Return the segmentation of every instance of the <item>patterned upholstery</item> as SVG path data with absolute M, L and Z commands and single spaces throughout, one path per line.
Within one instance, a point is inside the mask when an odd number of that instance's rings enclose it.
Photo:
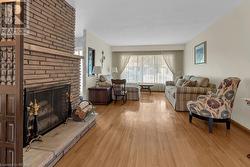
M 204 117 L 219 119 L 226 119 L 231 118 L 232 110 L 236 94 L 240 81 L 240 79 L 231 77 L 231 78 L 224 79 L 223 81 L 218 88 L 217 93 L 215 94 L 209 93 L 209 95 L 202 95 L 197 98 L 197 101 L 189 101 L 187 105 L 188 108 L 191 114 L 193 113 Z
M 127 95 L 127 99 L 133 101 L 139 101 L 140 99 L 140 87 L 136 84 L 127 84 L 126 87 Z M 113 98 L 114 99 L 115 99 L 114 92 L 112 96 Z
M 167 81 L 166 83 L 165 94 L 167 98 L 172 105 L 176 111 L 188 111 L 187 104 L 190 100 L 191 101 L 197 100 L 198 96 L 202 95 L 206 95 L 207 93 L 216 89 L 216 85 L 214 84 L 208 83 L 208 86 L 206 87 L 198 87 L 200 86 L 192 87 L 184 87 L 176 86 L 174 81 Z M 191 79 L 195 76 L 185 76 L 182 78 L 195 80 L 196 79 L 197 79 L 202 81 L 202 78 L 205 80 L 206 80 L 206 78 L 200 77 L 194 77 L 196 78 L 195 79 Z
M 128 93 L 128 100 L 133 100 L 138 101 L 140 98 L 140 87 L 137 85 L 127 85 L 126 89 Z

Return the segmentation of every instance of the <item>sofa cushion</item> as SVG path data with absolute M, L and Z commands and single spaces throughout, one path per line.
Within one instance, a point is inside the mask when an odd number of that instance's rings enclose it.
M 177 83 L 176 84 L 177 87 L 179 87 L 183 85 L 183 83 L 187 80 L 183 79 L 178 79 Z
M 208 87 L 209 85 L 209 79 L 204 77 L 191 77 L 191 79 L 189 80 L 193 81 L 197 81 L 197 85 L 195 86 L 200 87 Z
M 176 85 L 179 79 L 183 79 L 183 76 L 177 76 L 176 78 L 175 76 L 174 84 Z
M 183 87 L 196 87 L 197 83 L 197 81 L 194 81 L 188 80 L 184 82 L 182 86 Z
M 196 87 L 177 87 L 176 93 L 179 94 L 193 94 L 202 95 L 206 95 L 208 91 L 212 91 L 211 90 L 210 88 Z
M 194 76 L 191 75 L 185 75 L 183 78 L 183 79 L 188 80 L 192 79 L 190 78 Z

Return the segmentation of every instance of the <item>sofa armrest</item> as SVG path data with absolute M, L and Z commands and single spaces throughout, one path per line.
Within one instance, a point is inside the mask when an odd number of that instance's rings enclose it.
M 175 93 L 179 94 L 177 93 L 182 94 L 197 94 L 206 95 L 208 91 L 211 91 L 211 88 L 197 87 L 177 87 L 177 92 Z
M 174 81 L 166 81 L 166 86 L 175 86 L 175 85 Z

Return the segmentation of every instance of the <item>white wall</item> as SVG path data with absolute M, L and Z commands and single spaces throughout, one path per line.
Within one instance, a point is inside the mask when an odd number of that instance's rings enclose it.
M 217 84 L 223 79 L 230 76 L 236 76 L 242 79 L 238 92 L 235 103 L 234 112 L 232 118 L 239 123 L 244 126 L 250 129 L 250 109 L 241 98 L 250 97 L 250 0 L 242 0 L 242 3 L 237 8 L 227 15 L 219 20 L 207 30 L 199 35 L 191 41 L 187 43 L 185 48 L 184 65 L 184 70 L 185 74 L 188 74 L 204 76 L 211 78 L 211 81 Z M 207 64 L 201 65 L 194 65 L 194 46 L 204 41 L 207 41 L 207 51 L 208 55 L 207 59 Z
M 89 47 L 95 50 L 95 65 L 97 66 L 101 66 L 101 64 L 100 60 L 102 56 L 102 51 L 104 51 L 104 55 L 106 58 L 103 65 L 102 74 L 109 74 L 111 73 L 112 55 L 111 46 L 101 39 L 94 34 L 88 31 L 86 31 L 86 53 L 85 57 L 86 69 L 86 73 L 87 73 L 88 73 L 87 67 L 88 59 L 88 49 Z M 86 87 L 85 86 L 86 91 L 84 92 L 88 93 L 87 89 L 96 85 L 96 77 L 91 76 L 90 78 L 88 75 L 88 74 L 86 74 Z M 85 96 L 88 97 L 88 94 Z
M 113 46 L 111 47 L 113 52 L 138 52 L 155 51 L 170 51 L 183 50 L 185 49 L 185 45 L 183 44 L 174 44 L 172 45 L 148 45 L 132 46 Z

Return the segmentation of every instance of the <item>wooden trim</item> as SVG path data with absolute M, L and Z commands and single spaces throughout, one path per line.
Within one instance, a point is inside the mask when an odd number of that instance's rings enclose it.
M 247 128 L 234 120 L 231 120 L 232 124 L 242 130 L 250 135 L 250 129 Z
M 7 94 L 12 93 L 12 94 L 16 92 L 14 91 L 13 90 L 13 86 L 8 86 L 2 85 L 1 84 L 0 89 L 1 94 Z
M 0 85 L 1 105 L 4 113 L 0 115 L 0 119 L 4 125 L 0 133 L 4 136 L 4 140 L 0 141 L 1 146 L 1 150 L 0 154 L 1 158 L 0 166 L 23 166 L 23 107 L 23 50 L 23 35 L 13 34 L 15 36 L 15 40 L 5 41 L 1 41 L 0 44 L 1 47 L 15 47 L 15 62 L 12 62 L 12 64 L 15 63 L 15 84 L 11 85 Z M 24 19 L 24 9 L 19 12 L 14 12 L 13 8 L 14 18 L 19 18 L 22 22 Z M 21 10 L 24 6 L 24 3 L 20 1 L 14 1 L 12 5 L 21 5 Z M 11 141 L 7 140 L 8 133 L 12 133 L 12 137 Z M 15 25 L 15 28 L 20 28 L 20 25 L 12 23 Z M 12 99 L 12 102 L 8 103 L 10 98 Z M 8 129 L 9 124 L 13 128 Z M 9 115 L 8 112 L 13 112 Z M 13 57 L 13 50 L 12 55 Z
M 16 2 L 18 0 L 0 0 L 0 3 L 5 3 Z
M 24 49 L 38 52 L 51 54 L 56 55 L 57 55 L 65 57 L 73 58 L 77 59 L 81 59 L 81 56 L 75 55 L 65 52 L 53 49 L 48 48 L 35 45 L 25 43 L 24 45 Z
M 21 36 L 16 36 L 17 40 L 16 51 L 16 90 L 17 100 L 16 105 L 17 109 L 16 114 L 16 121 L 15 119 L 16 125 L 16 164 L 23 165 L 23 57 L 24 53 L 23 44 L 23 35 L 19 35 Z
M 16 110 L 15 121 L 16 125 L 15 130 L 16 141 L 15 145 L 16 145 L 15 151 L 16 157 L 15 156 L 16 165 L 23 166 L 23 68 L 24 62 L 23 64 L 24 54 L 24 35 L 22 34 L 20 35 L 16 35 L 16 45 L 15 49 L 16 53 L 16 83 L 15 87 L 16 91 Z M 24 10 L 22 10 L 22 11 L 19 15 L 18 13 L 16 14 L 22 21 L 23 22 L 25 16 L 24 15 Z M 19 2 L 15 2 L 20 5 L 21 5 L 21 9 L 24 9 L 24 5 L 26 4 Z
M 1 47 L 8 46 L 15 46 L 16 45 L 16 41 L 4 41 L 0 42 L 0 44 Z

